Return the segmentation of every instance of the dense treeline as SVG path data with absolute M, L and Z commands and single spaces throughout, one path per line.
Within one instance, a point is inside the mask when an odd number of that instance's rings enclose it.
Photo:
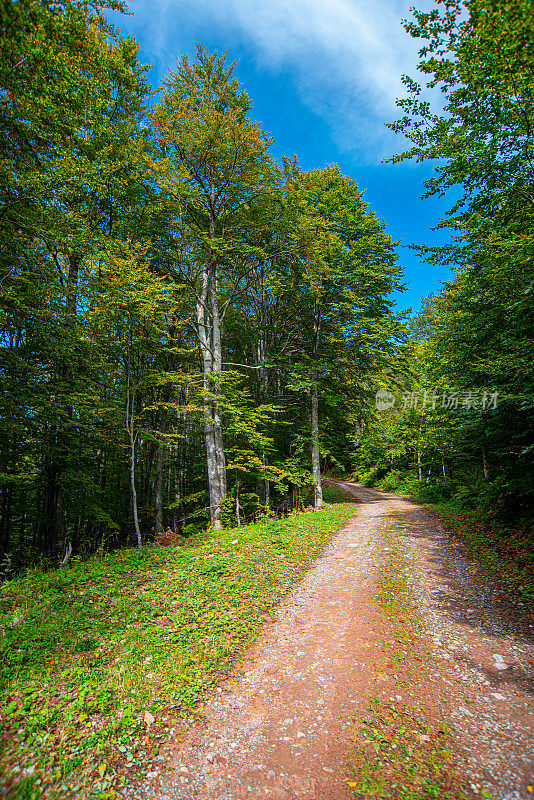
M 23 2 L 3 2 L 0 80 L 0 343 L 1 404 L 0 539 L 4 573 L 30 563 L 57 565 L 94 550 L 149 540 L 170 530 L 185 535 L 199 526 L 237 525 L 264 509 L 288 506 L 314 492 L 316 506 L 321 505 L 321 463 L 350 465 L 350 427 L 370 375 L 378 373 L 393 351 L 402 327 L 387 298 L 400 282 L 394 244 L 364 200 L 362 191 L 335 166 L 304 173 L 291 158 L 277 164 L 269 155 L 270 138 L 249 116 L 250 102 L 224 57 L 199 48 L 193 62 L 183 56 L 159 93 L 152 92 L 134 40 L 117 35 L 106 22 L 106 11 L 122 9 L 120 2 Z
M 401 317 L 392 310 L 391 292 L 401 287 L 395 245 L 366 203 L 357 184 L 334 166 L 304 172 L 295 159 L 272 160 L 270 137 L 249 117 L 250 103 L 225 56 L 199 48 L 193 61 L 183 56 L 157 93 L 150 85 L 134 39 L 120 36 L 105 22 L 108 10 L 124 10 L 119 2 L 31 2 L 3 3 L 0 78 L 0 365 L 1 383 L 0 546 L 3 574 L 29 563 L 55 565 L 86 553 L 211 526 L 236 525 L 270 509 L 287 510 L 296 503 L 322 504 L 321 470 L 334 468 L 387 488 L 419 486 L 432 498 L 453 496 L 527 528 L 532 520 L 534 403 L 534 226 L 532 193 L 534 184 L 534 10 L 528 0 L 438 0 L 432 12 L 415 12 L 406 30 L 422 42 L 419 67 L 424 83 L 440 97 L 437 113 L 414 78 L 405 78 L 408 96 L 399 102 L 404 116 L 390 127 L 406 136 L 411 147 L 393 160 L 434 160 L 435 169 L 425 188 L 429 196 L 453 190 L 455 204 L 439 225 L 452 231 L 447 246 L 421 249 L 429 265 L 451 266 L 454 275 L 439 295 L 428 299 L 406 333 Z
M 532 533 L 534 497 L 533 441 L 534 416 L 534 8 L 530 0 L 514 0 L 505 4 L 492 0 L 439 0 L 431 13 L 418 13 L 406 26 L 410 34 L 422 41 L 419 67 L 427 84 L 439 90 L 445 113 L 435 114 L 413 79 L 405 79 L 410 95 L 400 104 L 406 114 L 392 127 L 406 134 L 413 147 L 397 158 L 435 159 L 434 175 L 427 183 L 428 196 L 455 189 L 456 202 L 440 225 L 453 231 L 448 246 L 423 250 L 429 263 L 452 266 L 455 274 L 439 295 L 428 299 L 413 326 L 408 347 L 382 376 L 382 388 L 397 396 L 391 410 L 370 409 L 356 445 L 356 463 L 361 477 L 386 488 L 410 487 L 430 499 L 454 497 L 470 509 L 477 508 L 511 527 L 520 525 Z M 382 395 L 381 406 L 388 405 L 388 395 Z

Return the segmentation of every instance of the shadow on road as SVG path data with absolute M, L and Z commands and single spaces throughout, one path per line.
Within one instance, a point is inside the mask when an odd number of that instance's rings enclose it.
M 519 597 L 489 568 L 480 564 L 470 552 L 464 542 L 459 539 L 430 511 L 407 498 L 350 483 L 336 482 L 352 494 L 358 503 L 385 503 L 384 515 L 399 521 L 399 535 L 406 540 L 406 549 L 411 553 L 410 539 L 417 545 L 416 550 L 423 558 L 420 568 L 432 577 L 430 596 L 431 608 L 444 618 L 463 628 L 467 635 L 481 634 L 501 640 L 499 646 L 502 650 L 502 638 L 513 639 L 507 643 L 509 652 L 504 661 L 492 668 L 485 663 L 460 652 L 453 652 L 450 657 L 479 672 L 497 689 L 507 683 L 524 693 L 534 695 L 534 659 L 532 670 L 518 664 L 511 646 L 534 646 L 534 615 L 530 606 Z

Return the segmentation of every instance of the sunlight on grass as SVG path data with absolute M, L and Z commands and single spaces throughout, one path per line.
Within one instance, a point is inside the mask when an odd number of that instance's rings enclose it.
M 194 717 L 203 694 L 225 674 L 283 595 L 300 577 L 355 508 L 342 503 L 326 506 L 318 513 L 293 515 L 281 520 L 269 519 L 237 529 L 205 533 L 176 546 L 130 549 L 95 558 L 63 572 L 32 572 L 0 588 L 1 661 L 0 674 L 3 706 L 4 774 L 10 787 L 7 798 L 65 797 L 74 794 L 79 798 L 113 796 L 113 790 L 128 782 L 132 769 L 143 769 L 157 754 L 157 742 L 166 729 Z

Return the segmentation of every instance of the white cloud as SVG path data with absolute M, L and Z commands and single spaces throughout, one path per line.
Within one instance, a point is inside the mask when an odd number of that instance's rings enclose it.
M 401 24 L 402 18 L 410 16 L 411 0 L 269 0 L 168 0 L 138 0 L 132 6 L 133 11 L 142 15 L 144 31 L 159 54 L 171 53 L 172 45 L 168 38 L 180 18 L 190 26 L 214 26 L 251 45 L 259 67 L 274 73 L 283 72 L 291 78 L 304 102 L 328 122 L 339 145 L 346 150 L 356 150 L 369 161 L 379 160 L 390 148 L 391 137 L 383 124 L 397 117 L 395 98 L 404 94 L 401 78 L 403 73 L 415 74 L 418 46 L 406 33 Z M 425 0 L 417 6 L 433 6 L 432 0 Z

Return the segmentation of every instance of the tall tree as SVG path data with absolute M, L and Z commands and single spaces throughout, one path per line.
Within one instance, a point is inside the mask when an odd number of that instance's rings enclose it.
M 221 506 L 226 496 L 226 471 L 221 410 L 221 374 L 223 370 L 223 325 L 229 305 L 250 280 L 251 264 L 257 259 L 256 248 L 247 242 L 247 228 L 259 222 L 252 208 L 272 190 L 272 167 L 267 151 L 270 141 L 258 125 L 247 117 L 251 102 L 233 75 L 235 64 L 226 65 L 226 55 L 210 54 L 200 45 L 193 64 L 184 54 L 179 69 L 166 80 L 164 98 L 154 111 L 153 123 L 158 135 L 163 157 L 157 168 L 157 182 L 169 199 L 174 231 L 174 259 L 168 266 L 170 273 L 191 292 L 195 305 L 195 324 L 204 378 L 203 410 L 211 520 L 214 528 L 220 527 Z

